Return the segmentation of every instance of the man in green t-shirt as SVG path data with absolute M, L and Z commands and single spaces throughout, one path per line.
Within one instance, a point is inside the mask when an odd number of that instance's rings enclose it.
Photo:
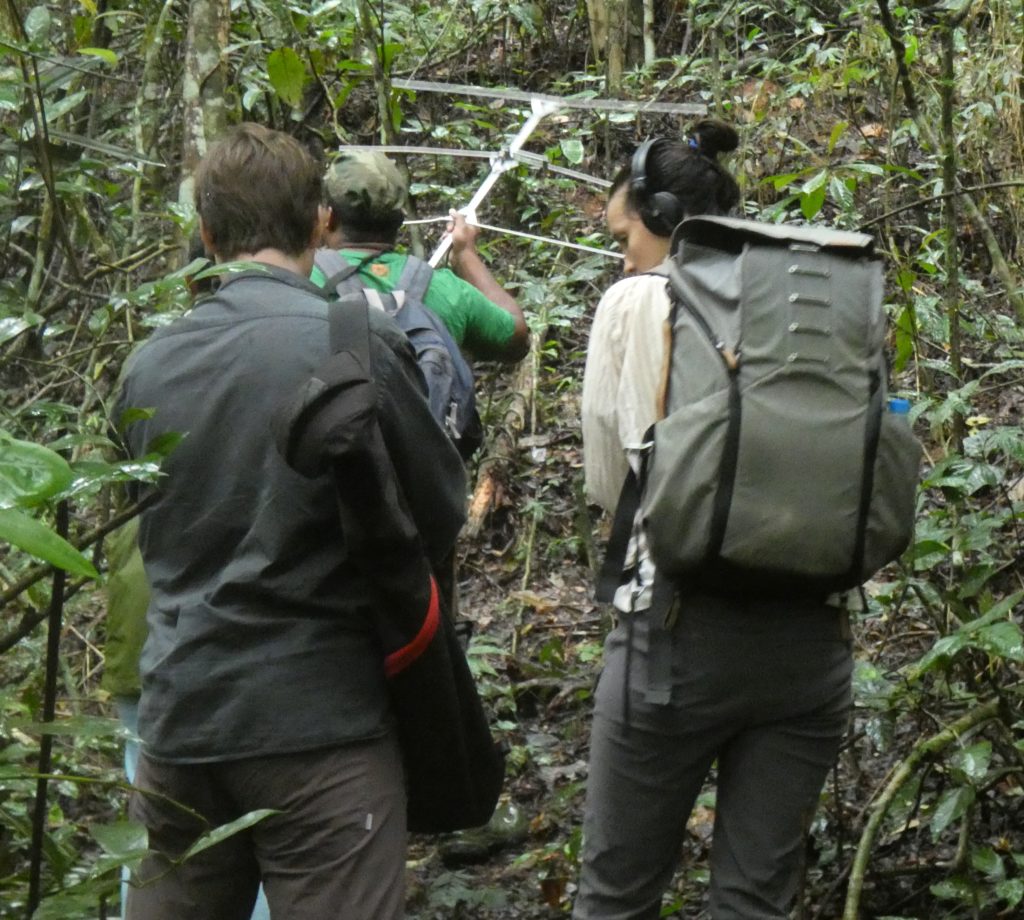
M 328 172 L 324 186 L 329 211 L 322 245 L 337 250 L 351 265 L 361 264 L 359 276 L 362 283 L 386 292 L 394 289 L 408 257 L 394 251 L 397 235 L 405 218 L 406 185 L 394 163 L 378 151 L 345 150 Z M 476 229 L 467 224 L 464 216 L 452 211 L 448 230 L 453 238 L 448 269 L 435 269 L 423 303 L 442 320 L 457 345 L 477 358 L 516 361 L 524 357 L 529 345 L 529 332 L 519 304 L 495 279 L 475 249 Z M 322 287 L 327 280 L 322 271 L 314 267 L 310 280 Z

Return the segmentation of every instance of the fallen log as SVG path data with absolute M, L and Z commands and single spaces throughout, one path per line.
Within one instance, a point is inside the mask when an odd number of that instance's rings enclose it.
M 535 393 L 539 368 L 539 335 L 535 331 L 531 336 L 530 352 L 519 366 L 515 381 L 500 423 L 496 427 L 486 455 L 479 465 L 477 478 L 467 517 L 462 533 L 462 538 L 471 540 L 478 537 L 490 513 L 496 506 L 502 491 L 502 482 L 509 465 L 515 458 L 519 436 L 533 419 Z

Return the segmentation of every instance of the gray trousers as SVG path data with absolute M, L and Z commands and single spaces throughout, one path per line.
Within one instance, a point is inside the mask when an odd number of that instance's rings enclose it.
M 272 918 L 294 920 L 398 920 L 404 915 L 406 824 L 404 778 L 397 740 L 392 735 L 319 751 L 207 764 L 162 764 L 140 757 L 136 786 L 159 794 L 132 793 L 129 816 L 148 827 L 150 848 L 160 854 L 144 859 L 127 898 L 127 920 L 248 920 L 262 879 Z M 182 862 L 176 862 L 201 833 L 263 807 L 281 811 Z
M 645 614 L 617 626 L 606 640 L 604 669 L 597 689 L 585 810 L 582 873 L 573 915 L 576 920 L 652 920 L 659 917 L 662 898 L 679 860 L 687 819 L 713 764 L 717 759 L 717 790 L 711 859 L 710 915 L 715 920 L 787 918 L 798 880 L 804 834 L 845 729 L 851 702 L 851 650 L 847 614 L 832 607 L 744 603 L 701 597 L 684 602 L 676 628 L 653 638 Z M 662 667 L 671 684 L 668 703 L 651 703 L 647 689 L 659 679 L 650 672 L 662 649 L 657 642 L 668 642 L 669 658 Z

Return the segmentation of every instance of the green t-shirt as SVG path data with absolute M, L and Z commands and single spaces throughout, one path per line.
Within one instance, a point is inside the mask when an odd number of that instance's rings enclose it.
M 442 320 L 455 342 L 477 357 L 484 359 L 502 357 L 515 332 L 515 319 L 511 314 L 495 304 L 471 284 L 463 280 L 447 268 L 435 269 L 423 303 Z M 394 289 L 406 264 L 407 255 L 389 251 L 380 254 L 360 269 L 359 276 L 365 286 L 388 292 Z M 367 252 L 354 250 L 341 250 L 341 255 L 351 264 L 357 264 L 366 257 Z M 319 267 L 314 267 L 309 279 L 316 285 L 323 288 L 327 279 Z

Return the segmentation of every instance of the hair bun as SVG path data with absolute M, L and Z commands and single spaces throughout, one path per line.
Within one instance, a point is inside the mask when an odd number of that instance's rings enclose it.
M 691 148 L 696 140 L 695 151 L 714 160 L 721 153 L 726 153 L 737 149 L 739 142 L 739 135 L 733 127 L 724 122 L 714 119 L 706 119 L 696 123 L 691 132 L 692 136 Z

